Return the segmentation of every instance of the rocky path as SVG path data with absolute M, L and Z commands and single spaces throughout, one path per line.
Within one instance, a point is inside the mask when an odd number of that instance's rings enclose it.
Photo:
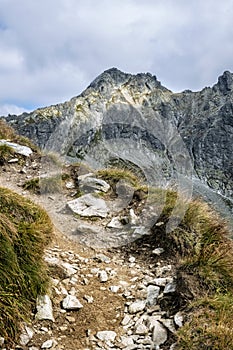
M 183 316 L 178 307 L 174 305 L 177 297 L 176 290 L 176 275 L 175 266 L 168 260 L 163 257 L 163 251 L 157 247 L 148 255 L 148 243 L 134 249 L 129 247 L 107 248 L 98 248 L 84 245 L 69 234 L 77 225 L 77 220 L 64 210 L 64 199 L 61 194 L 48 196 L 38 196 L 23 190 L 21 186 L 25 179 L 33 177 L 33 166 L 23 174 L 17 167 L 12 166 L 0 175 L 0 186 L 7 187 L 31 199 L 45 208 L 48 212 L 55 225 L 55 236 L 45 253 L 45 259 L 48 264 L 51 278 L 51 286 L 48 296 L 42 296 L 38 299 L 37 308 L 32 315 L 32 323 L 26 325 L 18 348 L 32 350 L 46 349 L 67 350 L 110 349 L 114 350 L 153 349 L 174 349 L 176 330 L 182 325 Z

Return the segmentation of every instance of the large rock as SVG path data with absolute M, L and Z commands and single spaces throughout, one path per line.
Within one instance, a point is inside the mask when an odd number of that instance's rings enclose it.
M 95 196 L 91 194 L 87 194 L 68 202 L 67 205 L 74 213 L 84 217 L 100 217 L 105 218 L 108 214 L 110 210 L 107 205 L 105 201 L 101 198 L 95 197 Z
M 109 188 L 110 190 L 110 185 L 105 181 L 101 179 L 99 179 L 93 176 L 93 174 L 87 174 L 83 175 L 80 175 L 78 178 L 79 182 L 79 186 L 80 190 L 85 192 L 85 191 L 89 192 L 92 190 L 104 192 L 108 192 Z
M 2 145 L 4 144 L 12 148 L 15 152 L 16 153 L 20 154 L 24 156 L 28 157 L 34 152 L 29 147 L 17 144 L 17 143 L 10 142 L 6 140 L 2 139 L 0 141 L 0 145 Z

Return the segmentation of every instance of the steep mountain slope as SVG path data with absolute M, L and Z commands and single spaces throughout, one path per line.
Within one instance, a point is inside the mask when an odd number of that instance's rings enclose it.
M 211 88 L 207 87 L 198 92 L 184 91 L 180 93 L 174 93 L 162 86 L 155 76 L 148 73 L 134 75 L 126 74 L 114 68 L 106 71 L 96 78 L 83 93 L 67 102 L 53 106 L 39 109 L 31 113 L 25 113 L 20 116 L 8 116 L 7 121 L 22 134 L 30 138 L 41 147 L 71 156 L 76 159 L 82 159 L 89 154 L 93 155 L 97 146 L 95 161 L 104 151 L 100 146 L 102 139 L 112 142 L 112 140 L 123 140 L 121 152 L 122 156 L 118 153 L 117 158 L 126 158 L 140 167 L 138 156 L 132 149 L 130 155 L 125 154 L 126 144 L 135 149 L 133 141 L 146 143 L 146 148 L 157 152 L 157 160 L 153 161 L 153 166 L 157 163 L 157 173 L 161 171 L 170 178 L 175 168 L 179 174 L 184 167 L 183 175 L 191 177 L 192 173 L 205 184 L 231 199 L 233 192 L 233 157 L 233 74 L 226 72 L 218 78 L 218 82 Z M 110 150 L 113 154 L 120 147 L 121 141 L 116 148 Z M 107 157 L 108 162 L 115 157 Z M 146 155 L 151 158 L 150 150 Z

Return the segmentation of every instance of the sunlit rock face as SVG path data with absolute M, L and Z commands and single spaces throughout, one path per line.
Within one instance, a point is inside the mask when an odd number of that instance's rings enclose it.
M 127 160 L 140 166 L 142 154 L 145 154 L 144 160 L 151 158 L 152 151 L 154 159 L 151 165 L 149 161 L 147 167 L 157 165 L 157 169 L 163 169 L 162 175 L 171 176 L 171 163 L 176 164 L 180 170 L 183 166 L 187 169 L 185 175 L 194 176 L 213 189 L 231 199 L 233 187 L 233 74 L 226 72 L 218 78 L 218 82 L 212 87 L 207 87 L 200 91 L 194 92 L 188 90 L 178 93 L 174 93 L 162 86 L 155 76 L 148 73 L 135 75 L 127 74 L 114 68 L 104 72 L 93 81 L 83 93 L 67 102 L 49 107 L 38 109 L 31 113 L 25 113 L 20 116 L 10 116 L 6 119 L 21 134 L 31 138 L 38 146 L 75 158 L 82 159 L 91 155 L 97 162 L 101 152 L 102 163 L 110 159 L 105 153 L 111 151 L 117 153 L 117 157 Z M 145 146 L 138 151 L 138 142 Z M 194 168 L 189 170 L 192 162 Z

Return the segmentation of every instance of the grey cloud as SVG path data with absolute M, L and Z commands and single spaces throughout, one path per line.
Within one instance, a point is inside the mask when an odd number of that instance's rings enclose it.
M 213 84 L 224 70 L 233 70 L 233 47 L 232 43 L 233 29 L 232 23 L 233 15 L 232 0 L 190 0 L 165 1 L 161 0 L 110 0 L 40 0 L 1 0 L 0 5 L 0 68 L 1 82 L 4 89 L 0 89 L 0 104 L 6 104 L 11 100 L 24 107 L 29 104 L 37 106 L 58 103 L 80 93 L 96 76 L 109 67 L 115 66 L 125 71 L 134 73 L 148 71 L 156 75 L 162 84 L 173 90 L 196 89 Z

